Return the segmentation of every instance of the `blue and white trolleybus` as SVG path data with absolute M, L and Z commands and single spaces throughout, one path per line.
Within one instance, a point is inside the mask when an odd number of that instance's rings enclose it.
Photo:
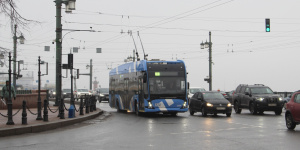
M 119 111 L 123 110 L 130 112 L 136 112 L 137 116 L 141 113 L 163 113 L 175 115 L 179 112 L 184 112 L 188 111 L 187 104 L 188 104 L 187 93 L 187 77 L 186 68 L 184 62 L 180 60 L 174 61 L 158 61 L 160 60 L 152 61 L 142 60 L 140 61 L 132 62 L 121 65 L 111 70 L 109 74 L 109 103 L 110 107 L 115 108 Z

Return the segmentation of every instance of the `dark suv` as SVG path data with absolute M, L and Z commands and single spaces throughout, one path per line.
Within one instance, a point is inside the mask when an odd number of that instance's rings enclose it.
M 282 112 L 283 105 L 284 103 L 283 98 L 279 96 L 281 95 L 274 94 L 272 90 L 267 86 L 265 86 L 261 84 L 250 85 L 244 84 L 242 84 L 237 87 L 233 96 L 233 99 L 234 109 L 236 113 L 241 113 L 243 107 L 244 108 L 249 109 L 249 110 L 251 114 L 255 114 L 259 113 L 261 114 L 265 111 L 274 111 L 276 115 L 280 115 Z

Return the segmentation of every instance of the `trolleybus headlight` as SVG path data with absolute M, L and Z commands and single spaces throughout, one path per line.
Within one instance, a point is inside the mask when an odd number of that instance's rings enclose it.
M 154 108 L 153 107 L 151 102 L 148 102 L 148 108 L 150 109 Z
M 183 108 L 186 108 L 187 107 L 186 102 L 186 100 L 183 104 Z
M 213 107 L 213 104 L 209 103 L 205 104 L 209 107 Z

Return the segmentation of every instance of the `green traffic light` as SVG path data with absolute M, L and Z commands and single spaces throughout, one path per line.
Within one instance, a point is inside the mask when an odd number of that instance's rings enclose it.
M 266 32 L 270 32 L 270 28 L 266 28 Z

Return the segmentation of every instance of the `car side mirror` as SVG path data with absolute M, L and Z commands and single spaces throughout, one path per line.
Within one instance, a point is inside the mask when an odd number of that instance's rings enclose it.
M 250 93 L 249 92 L 245 92 L 245 95 L 249 95 L 250 97 Z
M 200 97 L 196 98 L 199 100 L 202 100 L 202 98 Z

